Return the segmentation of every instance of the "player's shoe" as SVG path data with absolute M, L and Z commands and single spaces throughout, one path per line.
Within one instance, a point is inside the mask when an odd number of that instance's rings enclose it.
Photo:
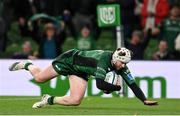
M 33 108 L 37 109 L 35 108 L 41 108 L 47 105 L 48 105 L 48 100 L 51 96 L 47 94 L 45 94 L 45 96 L 44 94 L 41 100 L 41 101 L 34 103 L 35 104 L 31 107 Z
M 24 61 L 16 62 L 10 65 L 9 67 L 9 71 L 15 71 L 23 69 L 26 69 L 26 66 L 28 66 L 33 63 L 32 62 L 31 60 L 26 60 Z

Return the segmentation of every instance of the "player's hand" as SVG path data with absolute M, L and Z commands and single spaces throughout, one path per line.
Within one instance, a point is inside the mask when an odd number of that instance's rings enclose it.
M 144 103 L 144 105 L 150 105 L 148 106 L 158 105 L 158 102 L 156 101 L 145 100 Z

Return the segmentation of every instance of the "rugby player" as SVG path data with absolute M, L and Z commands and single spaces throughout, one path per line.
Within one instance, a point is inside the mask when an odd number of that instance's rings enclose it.
M 23 69 L 29 71 L 37 82 L 42 83 L 52 79 L 59 75 L 61 75 L 68 76 L 70 85 L 70 95 L 68 96 L 60 96 L 62 97 L 55 96 L 51 96 L 47 94 L 42 97 L 41 101 L 37 102 L 33 105 L 33 108 L 40 108 L 49 105 L 57 104 L 61 105 L 76 106 L 80 104 L 84 96 L 87 85 L 87 82 L 90 75 L 91 75 L 95 76 L 97 88 L 108 94 L 114 91 L 118 91 L 122 88 L 121 87 L 120 85 L 114 85 L 110 83 L 104 81 L 105 78 L 107 73 L 111 71 L 115 71 L 117 74 L 122 76 L 122 77 L 138 99 L 139 99 L 146 105 L 157 105 L 158 103 L 157 101 L 153 101 L 147 100 L 143 92 L 137 85 L 128 68 L 126 64 L 131 60 L 132 55 L 131 51 L 123 47 L 121 47 L 114 51 L 115 52 L 109 51 L 99 50 L 83 51 L 75 49 L 70 50 L 60 55 L 52 61 L 52 62 L 48 67 L 43 70 L 36 66 L 30 61 L 29 60 L 18 62 L 13 63 L 9 68 L 10 71 L 15 71 Z

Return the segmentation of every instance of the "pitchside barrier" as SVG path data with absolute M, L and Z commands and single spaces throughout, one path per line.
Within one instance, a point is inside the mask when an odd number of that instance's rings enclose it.
M 133 61 L 128 64 L 128 65 L 132 74 L 136 80 L 136 82 L 142 89 L 147 97 L 154 98 L 180 98 L 180 62 L 170 61 Z M 12 72 L 8 71 L 8 68 L 10 64 L 16 61 L 17 60 L 0 60 L 0 96 L 39 96 L 46 93 L 53 95 L 58 95 L 60 96 L 69 94 L 69 87 L 68 78 L 64 76 L 59 76 L 50 81 L 43 84 L 36 84 L 29 72 L 23 70 L 21 71 Z M 95 79 L 92 77 L 89 81 L 85 96 L 93 96 L 110 97 L 114 97 L 119 96 L 119 92 L 115 92 L 111 94 L 105 94 L 101 91 L 96 88 Z M 44 68 L 51 63 L 51 60 L 37 60 L 33 61 L 33 63 L 38 66 L 42 68 Z M 130 89 L 126 87 L 125 88 L 125 92 L 124 96 L 129 97 L 134 97 L 134 95 Z

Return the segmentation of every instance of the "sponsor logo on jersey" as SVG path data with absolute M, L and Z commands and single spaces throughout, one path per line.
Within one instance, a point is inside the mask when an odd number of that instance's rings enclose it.
M 130 80 L 134 80 L 133 76 L 129 73 L 130 74 L 127 74 L 128 79 Z

